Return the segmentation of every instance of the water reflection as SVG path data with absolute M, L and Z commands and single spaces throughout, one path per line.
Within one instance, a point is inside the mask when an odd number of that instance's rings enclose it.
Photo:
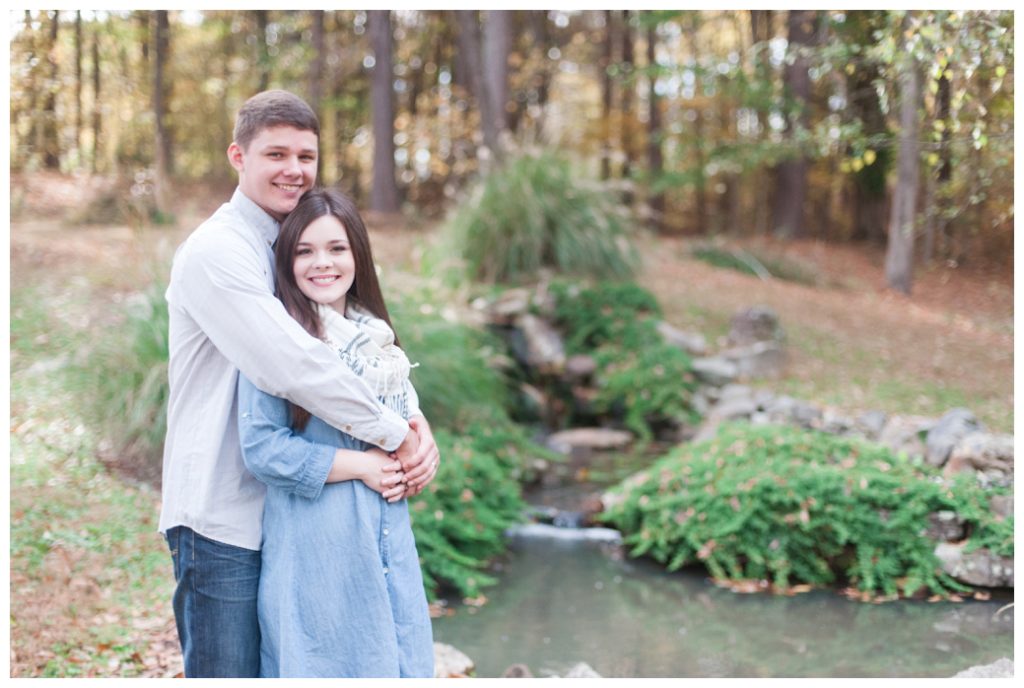
M 953 603 L 900 602 L 878 605 L 853 602 L 825 590 L 792 597 L 741 595 L 710 585 L 700 572 L 668 573 L 650 562 L 626 560 L 600 545 L 544 540 L 516 540 L 500 573 L 501 583 L 488 591 L 489 603 L 480 610 L 457 606 L 455 616 L 434 620 L 435 639 L 458 647 L 477 663 L 477 676 L 494 678 L 515 662 L 525 663 L 537 675 L 557 674 L 582 660 L 606 677 L 747 677 L 828 676 L 869 677 L 950 676 L 968 667 L 1013 656 L 1012 609 L 995 617 L 995 612 L 1008 601 Z

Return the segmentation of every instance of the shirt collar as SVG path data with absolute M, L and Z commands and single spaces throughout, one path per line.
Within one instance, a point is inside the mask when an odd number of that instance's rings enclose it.
M 249 225 L 256 229 L 260 237 L 265 240 L 268 245 L 272 245 L 277 239 L 280 228 L 279 222 L 243 193 L 240 188 L 236 188 L 230 203 L 242 216 Z

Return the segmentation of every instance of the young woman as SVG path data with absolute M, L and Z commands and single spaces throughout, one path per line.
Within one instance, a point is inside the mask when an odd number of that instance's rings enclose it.
M 240 438 L 247 468 L 268 487 L 263 516 L 262 568 L 258 595 L 261 677 L 433 677 L 433 648 L 431 626 L 399 463 L 387 454 L 336 429 L 287 401 L 262 392 L 240 375 L 238 394 Z M 367 231 L 352 201 L 335 191 L 316 189 L 308 191 L 282 225 L 276 248 L 277 293 L 291 315 L 312 334 L 328 343 L 388 407 L 410 418 L 419 414 L 417 394 L 409 382 L 410 364 L 395 338 L 374 268 Z

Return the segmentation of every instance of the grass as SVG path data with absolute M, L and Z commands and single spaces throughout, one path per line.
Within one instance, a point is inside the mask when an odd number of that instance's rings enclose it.
M 81 412 L 87 400 L 70 390 L 73 369 L 97 339 L 96 324 L 75 327 L 67 316 L 95 306 L 89 302 L 97 295 L 73 285 L 63 292 L 17 279 L 11 295 L 11 418 L 10 477 L 11 633 L 11 676 L 71 677 L 164 675 L 149 651 L 153 636 L 171 623 L 172 572 L 166 547 L 156 530 L 159 497 L 151 489 L 129 485 L 110 473 L 96 458 L 99 441 L 95 426 Z M 177 667 L 163 668 L 173 674 Z
M 730 269 L 767 279 L 774 278 L 814 287 L 834 286 L 815 268 L 800 261 L 790 258 L 750 249 L 731 249 L 709 245 L 693 248 L 692 255 L 698 259 L 713 266 Z

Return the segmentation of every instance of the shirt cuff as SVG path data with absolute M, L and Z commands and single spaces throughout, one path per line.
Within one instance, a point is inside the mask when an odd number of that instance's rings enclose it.
M 315 444 L 307 460 L 303 471 L 295 488 L 294 492 L 297 496 L 312 500 L 318 498 L 333 465 L 336 449 L 330 445 Z

